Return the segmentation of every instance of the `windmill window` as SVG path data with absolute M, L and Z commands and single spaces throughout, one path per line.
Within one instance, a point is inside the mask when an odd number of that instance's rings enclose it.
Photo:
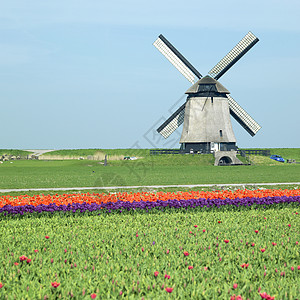
M 213 103 L 213 97 L 211 97 L 211 103 Z
M 220 133 L 220 137 L 224 136 L 223 135 L 222 130 L 220 130 L 219 133 Z

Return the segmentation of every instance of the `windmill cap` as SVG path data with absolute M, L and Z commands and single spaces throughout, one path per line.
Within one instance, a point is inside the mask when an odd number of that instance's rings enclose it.
M 185 94 L 191 94 L 205 92 L 216 92 L 226 94 L 230 94 L 230 92 L 219 82 L 213 78 L 207 75 L 199 80 L 186 91 Z

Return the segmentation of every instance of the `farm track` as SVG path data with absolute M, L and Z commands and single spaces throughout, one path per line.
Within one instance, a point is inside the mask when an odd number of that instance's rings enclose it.
M 37 188 L 15 189 L 0 189 L 0 193 L 15 192 L 38 191 L 82 191 L 87 190 L 85 191 L 92 190 L 105 190 L 126 189 L 136 189 L 147 188 L 151 189 L 151 188 L 155 189 L 160 188 L 186 188 L 205 187 L 209 187 L 224 188 L 233 187 L 237 188 L 239 187 L 243 189 L 248 186 L 256 187 L 263 186 L 269 186 L 292 185 L 300 185 L 300 182 L 290 182 L 286 183 L 250 183 L 228 184 L 204 184 L 182 185 L 162 185 L 140 186 L 120 186 L 98 187 L 76 187 L 54 188 Z

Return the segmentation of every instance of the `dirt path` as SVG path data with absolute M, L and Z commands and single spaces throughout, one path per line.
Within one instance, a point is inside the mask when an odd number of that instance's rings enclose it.
M 38 188 L 16 189 L 0 189 L 0 193 L 15 192 L 38 191 L 73 191 L 104 190 L 128 189 L 138 189 L 147 188 L 151 189 L 151 188 L 155 189 L 162 188 L 184 188 L 207 187 L 223 188 L 234 187 L 238 187 L 244 189 L 248 186 L 260 188 L 258 187 L 263 186 L 269 186 L 292 185 L 300 185 L 300 182 L 291 182 L 287 183 L 251 183 L 229 184 L 205 184 L 183 185 L 164 185 L 142 186 L 121 186 L 99 187 L 76 187 L 54 188 Z

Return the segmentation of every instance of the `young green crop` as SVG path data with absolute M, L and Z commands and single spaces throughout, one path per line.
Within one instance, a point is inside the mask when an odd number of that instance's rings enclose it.
M 300 244 L 299 238 L 300 220 L 294 205 L 267 209 L 241 209 L 197 211 L 189 210 L 156 210 L 149 213 L 133 212 L 124 214 L 98 215 L 94 213 L 66 213 L 46 214 L 18 217 L 2 218 L 0 222 L 0 249 L 1 257 L 0 282 L 4 285 L 0 289 L 0 298 L 37 299 L 70 298 L 72 294 L 74 299 L 89 299 L 96 294 L 96 299 L 111 298 L 126 298 L 165 299 L 169 297 L 176 299 L 229 299 L 233 294 L 240 295 L 245 299 L 259 299 L 259 292 L 265 292 L 277 299 L 293 299 L 300 294 L 298 283 L 300 273 L 298 269 Z M 32 261 L 19 261 L 23 255 Z M 52 284 L 59 283 L 58 287 L 54 288 Z
M 185 159 L 182 156 L 177 159 L 166 158 L 162 159 L 155 157 L 144 161 L 140 160 L 130 161 L 117 161 L 111 162 L 105 167 L 96 161 L 80 161 L 76 160 L 62 161 L 21 161 L 5 162 L 0 165 L 0 188 L 6 189 L 11 188 L 36 188 L 69 187 L 133 186 L 152 185 L 199 184 L 263 183 L 274 182 L 299 182 L 300 164 L 282 164 L 271 166 L 238 166 L 216 167 L 212 165 L 201 165 L 197 163 L 197 156 Z

